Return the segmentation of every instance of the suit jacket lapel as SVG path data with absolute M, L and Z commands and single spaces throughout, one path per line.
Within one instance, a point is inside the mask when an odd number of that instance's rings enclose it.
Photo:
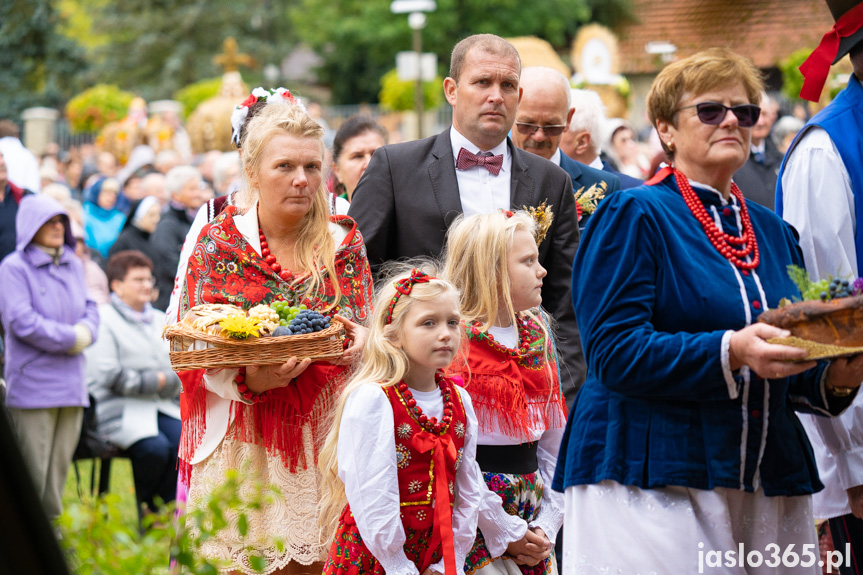
M 430 164 L 428 170 L 430 181 L 442 216 L 448 228 L 452 222 L 463 211 L 460 199 L 449 129 L 440 133 L 437 137 L 432 150 L 433 159 Z
M 522 154 L 528 153 L 515 147 L 509 138 L 507 141 L 512 160 L 511 193 L 510 207 L 514 210 L 521 209 L 525 206 L 534 206 L 537 204 L 535 180 L 531 177 L 526 164 L 522 160 Z

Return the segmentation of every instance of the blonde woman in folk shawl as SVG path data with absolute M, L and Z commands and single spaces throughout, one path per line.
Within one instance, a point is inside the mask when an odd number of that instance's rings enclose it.
M 566 420 L 566 409 L 560 393 L 556 354 L 546 315 L 540 310 L 542 281 L 547 272 L 537 261 L 536 221 L 525 212 L 499 212 L 458 218 L 449 231 L 446 276 L 460 291 L 465 333 L 468 340 L 467 360 L 460 368 L 479 420 L 477 460 L 489 490 L 482 499 L 476 542 L 464 565 L 466 575 L 476 572 L 536 575 L 558 573 L 552 545 L 563 522 L 563 497 L 543 486 L 551 481 Z
M 269 105 L 249 122 L 242 153 L 244 186 L 238 206 L 230 206 L 204 228 L 189 260 L 185 286 L 181 296 L 179 318 L 195 305 L 206 303 L 232 303 L 246 308 L 281 300 L 345 320 L 349 337 L 354 340 L 341 363 L 348 363 L 360 353 L 366 330 L 353 324 L 366 322 L 370 309 L 372 283 L 363 241 L 352 219 L 345 216 L 329 216 L 322 167 L 324 154 L 323 131 L 300 107 L 287 102 Z M 251 573 L 250 552 L 268 559 L 267 573 L 320 572 L 328 550 L 318 523 L 319 475 L 315 466 L 325 420 L 340 389 L 346 367 L 294 358 L 279 366 L 247 366 L 244 375 L 237 368 L 183 374 L 185 405 L 180 453 L 182 472 L 189 474 L 188 508 L 202 506 L 211 490 L 223 481 L 228 469 L 241 469 L 281 488 L 282 497 L 250 519 L 247 537 L 230 528 L 205 544 L 202 551 L 208 558 L 230 561 L 229 571 Z M 264 542 L 283 539 L 284 550 Z

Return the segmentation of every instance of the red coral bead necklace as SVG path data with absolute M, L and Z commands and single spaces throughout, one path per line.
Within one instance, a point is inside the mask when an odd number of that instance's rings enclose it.
M 261 255 L 274 272 L 284 281 L 289 281 L 293 276 L 290 270 L 282 269 L 282 266 L 277 261 L 275 256 L 270 251 L 263 230 L 259 227 L 259 233 L 261 249 Z
M 690 184 L 687 177 L 678 170 L 674 168 L 674 176 L 686 204 L 694 216 L 701 225 L 713 247 L 731 263 L 740 269 L 751 270 L 757 267 L 760 261 L 760 255 L 755 234 L 743 195 L 735 183 L 731 182 L 731 194 L 735 196 L 741 208 L 741 236 L 731 236 L 718 228 L 714 220 L 709 214 Z M 749 261 L 744 260 L 747 256 L 751 256 Z
M 444 407 L 443 416 L 439 422 L 434 416 L 430 418 L 424 414 L 414 398 L 407 384 L 403 381 L 397 384 L 397 388 L 403 397 L 405 403 L 420 426 L 427 431 L 439 435 L 447 430 L 452 419 L 454 405 L 451 398 L 451 387 L 445 384 L 445 380 L 440 374 L 436 374 L 436 379 L 441 390 Z

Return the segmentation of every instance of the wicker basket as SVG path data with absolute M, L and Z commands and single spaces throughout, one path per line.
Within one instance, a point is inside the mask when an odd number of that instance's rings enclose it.
M 338 359 L 343 355 L 342 336 L 345 329 L 340 322 L 334 321 L 330 327 L 316 333 L 286 336 L 249 338 L 244 340 L 229 339 L 223 336 L 195 330 L 181 324 L 175 324 L 165 329 L 163 337 L 170 341 L 171 347 L 169 354 L 172 368 L 176 371 L 280 364 L 293 357 L 310 358 L 314 361 Z

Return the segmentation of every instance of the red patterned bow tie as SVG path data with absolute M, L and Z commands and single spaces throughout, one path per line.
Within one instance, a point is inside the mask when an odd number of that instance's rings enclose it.
M 493 175 L 498 175 L 501 169 L 503 161 L 503 155 L 492 155 L 488 152 L 482 152 L 478 155 L 473 154 L 465 148 L 461 148 L 458 154 L 456 165 L 457 169 L 461 170 L 465 170 L 475 166 L 483 166 Z

